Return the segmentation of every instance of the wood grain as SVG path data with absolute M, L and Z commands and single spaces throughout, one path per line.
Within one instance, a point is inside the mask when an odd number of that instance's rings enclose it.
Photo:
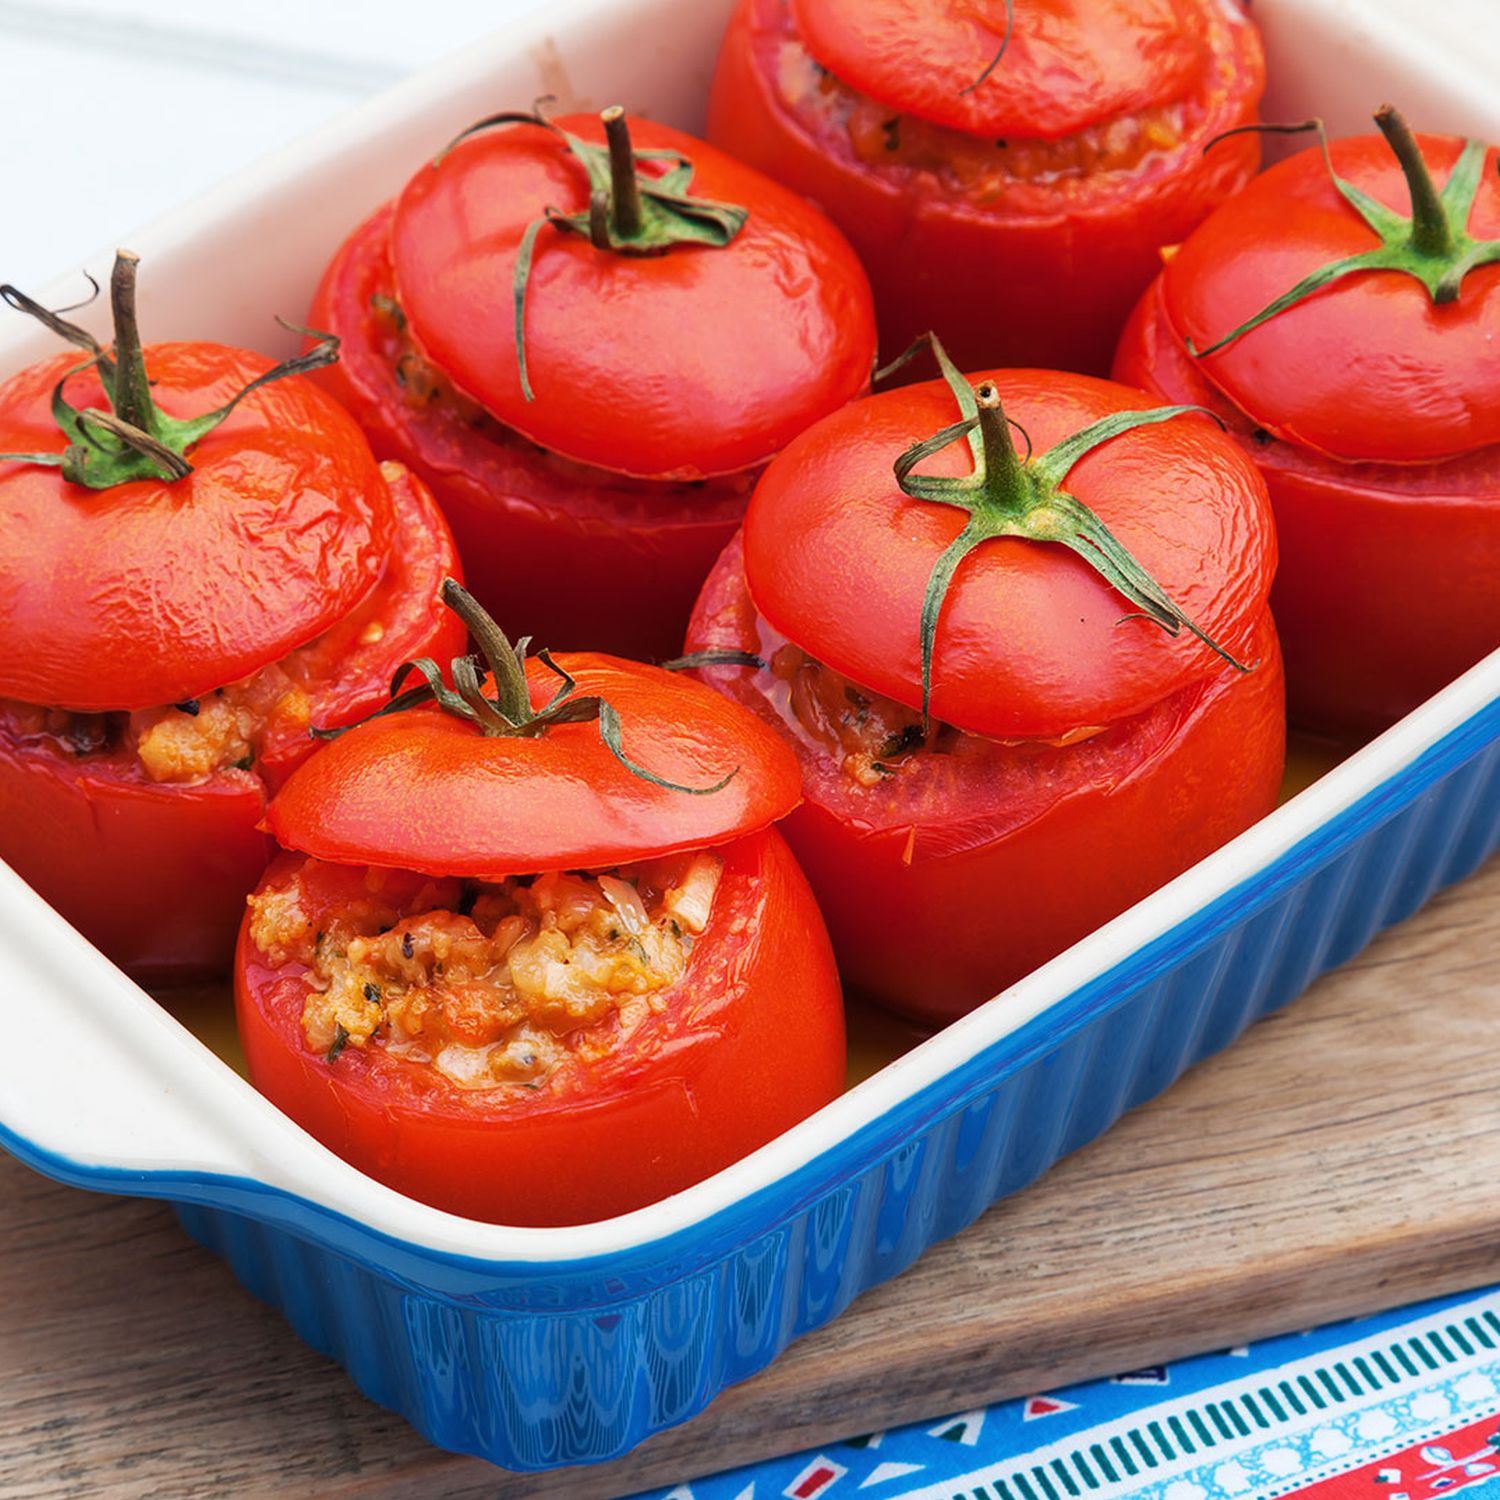
M 1500 863 L 1494 863 L 1149 1106 L 890 1283 L 685 1428 L 662 1436 L 616 1466 L 551 1476 L 515 1476 L 431 1449 L 402 1422 L 364 1402 L 339 1370 L 300 1345 L 275 1315 L 251 1300 L 215 1260 L 186 1241 L 164 1207 L 76 1194 L 0 1158 L 0 1488 L 8 1497 L 198 1495 L 360 1497 L 609 1497 L 920 1417 L 1500 1279 Z

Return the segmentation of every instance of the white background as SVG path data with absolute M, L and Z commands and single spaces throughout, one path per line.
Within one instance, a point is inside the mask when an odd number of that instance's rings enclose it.
M 430 62 L 542 4 L 545 0 L 0 0 L 0 280 L 36 289 L 98 249 L 128 242 L 128 232 L 264 153 Z

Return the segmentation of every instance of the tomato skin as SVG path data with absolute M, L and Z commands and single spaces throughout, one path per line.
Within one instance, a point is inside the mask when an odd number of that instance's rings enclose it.
M 20 743 L 10 714 L 0 707 L 0 854 L 42 897 L 118 965 L 142 983 L 171 983 L 206 977 L 225 968 L 245 901 L 275 847 L 257 827 L 265 811 L 265 791 L 249 772 L 228 771 L 199 786 L 159 786 L 121 766 L 117 758 L 76 761 L 61 749 Z
M 310 382 L 294 377 L 257 390 L 192 450 L 193 472 L 177 482 L 137 481 L 97 491 L 67 483 L 56 469 L 13 462 L 0 468 L 0 696 L 89 712 L 145 708 L 184 700 L 245 676 L 317 636 L 350 611 L 378 580 L 391 546 L 393 522 L 386 483 L 354 422 Z M 272 366 L 270 360 L 250 352 L 196 342 L 148 346 L 145 359 L 157 404 L 172 417 L 193 417 L 214 409 Z M 50 412 L 53 387 L 80 362 L 76 350 L 25 370 L 0 387 L 0 452 L 61 452 L 66 441 Z M 66 395 L 76 406 L 107 406 L 98 379 L 91 373 L 69 380 Z
M 560 460 L 490 421 L 474 422 L 446 398 L 415 405 L 395 376 L 401 336 L 375 316 L 371 298 L 395 295 L 388 243 L 392 208 L 387 204 L 357 228 L 329 263 L 308 317 L 311 325 L 341 337 L 341 359 L 314 376 L 356 418 L 378 456 L 405 464 L 429 484 L 453 530 L 471 592 L 513 637 L 525 633 L 553 649 L 591 648 L 643 659 L 664 659 L 676 653 L 700 582 L 738 525 L 752 485 L 747 474 L 688 485 L 638 479 Z
M 1132 304 L 1159 268 L 1159 247 L 1182 239 L 1214 206 L 1249 180 L 1260 158 L 1254 137 L 1235 137 L 1203 155 L 1202 148 L 1214 135 L 1253 120 L 1265 76 L 1259 38 L 1249 23 L 1235 24 L 1233 79 L 1192 135 L 1170 152 L 1169 165 L 1065 194 L 1019 192 L 1014 209 L 983 205 L 931 175 L 884 170 L 859 160 L 841 134 L 815 115 L 793 109 L 777 87 L 780 48 L 793 31 L 785 0 L 738 0 L 720 54 L 710 97 L 708 138 L 814 201 L 849 235 L 873 285 L 882 354 L 889 359 L 926 331 L 938 331 L 959 367 L 1036 366 L 1103 373 Z
M 851 792 L 834 757 L 780 717 L 743 670 L 713 669 L 701 675 L 781 729 L 804 765 L 804 802 L 781 826 L 820 902 L 846 983 L 890 1008 L 929 1024 L 945 1024 L 983 1002 L 1173 877 L 1272 810 L 1284 762 L 1283 675 L 1271 615 L 1262 609 L 1252 640 L 1260 665 L 1248 678 L 1225 672 L 1183 691 L 1145 717 L 1154 721 L 1101 778 L 1097 761 L 1060 748 L 1046 755 L 1045 793 L 994 794 L 977 824 L 970 822 L 962 787 L 938 791 L 935 801 L 883 807 Z M 738 544 L 732 544 L 707 581 L 689 631 L 688 649 L 756 649 L 759 633 Z
M 307 1049 L 300 1022 L 307 986 L 300 967 L 268 968 L 243 926 L 236 961 L 236 1010 L 252 1080 L 269 1099 L 336 1153 L 373 1177 L 423 1202 L 476 1219 L 520 1225 L 575 1225 L 625 1213 L 685 1188 L 753 1150 L 837 1096 L 843 1084 L 844 1034 L 838 980 L 825 932 L 805 880 L 780 835 L 767 829 L 718 848 L 725 865 L 713 922 L 695 946 L 687 977 L 669 992 L 666 1012 L 648 1019 L 624 1046 L 588 1072 L 575 1068 L 536 1092 L 508 1089 L 498 1109 L 493 1094 L 456 1090 L 428 1068 L 393 1057 L 383 1047 L 347 1048 L 333 1064 Z M 267 885 L 283 880 L 303 862 L 300 855 L 282 855 L 266 874 Z
M 622 746 L 638 765 L 678 787 L 655 785 L 624 766 L 603 743 L 597 721 L 553 725 L 534 737 L 485 736 L 472 724 L 431 704 L 355 727 L 294 775 L 270 808 L 268 826 L 282 844 L 330 862 L 403 868 L 430 874 L 496 879 L 543 870 L 597 868 L 717 844 L 768 826 L 795 806 L 801 792 L 795 761 L 775 734 L 701 684 L 644 664 L 579 652 L 553 658 L 575 680 L 577 697 L 600 696 L 619 713 Z M 561 679 L 533 657 L 526 668 L 533 710 L 540 710 L 553 698 Z M 695 795 L 676 788 L 716 786 L 718 790 Z
M 1286 654 L 1290 716 L 1295 723 L 1335 733 L 1379 731 L 1400 718 L 1500 644 L 1500 506 L 1500 446 L 1444 462 L 1423 464 L 1345 463 L 1287 441 L 1272 441 L 1209 380 L 1204 369 L 1188 355 L 1166 311 L 1160 280 L 1144 296 L 1126 329 L 1116 358 L 1115 376 L 1167 400 L 1205 405 L 1218 412 L 1265 479 L 1278 524 L 1281 559 L 1271 598 Z
M 962 508 L 907 496 L 898 486 L 891 463 L 910 443 L 942 430 L 958 416 L 953 394 L 942 380 L 900 387 L 851 404 L 809 428 L 767 468 L 749 508 L 743 532 L 745 565 L 758 606 L 773 628 L 861 686 L 914 708 L 921 707 L 920 628 L 924 595 L 932 569 L 969 519 Z M 1139 713 L 1192 681 L 1219 670 L 1223 661 L 1185 630 L 1173 638 L 1144 618 L 1126 619 L 1122 596 L 1087 563 L 1061 546 L 1008 537 L 989 540 L 966 556 L 952 580 L 938 623 L 932 661 L 932 714 L 962 729 L 999 738 L 1049 738 Z M 1252 642 L 1276 566 L 1276 544 L 1263 484 L 1253 466 L 1208 418 L 1189 413 L 1121 434 L 1080 458 L 1064 479 L 1063 489 L 1092 510 L 1184 612 L 1242 662 L 1255 659 Z M 966 377 L 991 383 L 1038 455 L 1103 418 L 1156 405 L 1137 391 L 1091 377 L 1052 371 L 1008 370 Z M 955 442 L 924 464 L 922 472 L 960 478 L 974 467 L 967 445 Z
M 265 783 L 250 771 L 226 770 L 199 784 L 153 783 L 129 750 L 79 759 L 51 741 L 21 738 L 13 711 L 0 704 L 0 855 L 74 926 L 134 978 L 153 984 L 206 978 L 227 970 L 245 901 L 276 846 L 259 828 L 266 811 L 266 786 L 275 786 L 318 747 L 307 735 L 268 740 L 260 764 Z M 328 653 L 313 664 L 327 675 L 306 681 L 316 724 L 348 722 L 382 705 L 395 667 L 413 654 L 447 658 L 464 648 L 464 627 L 437 599 L 442 578 L 459 566 L 450 535 L 429 493 L 408 474 L 386 467 L 397 531 L 390 562 L 373 592 L 327 634 Z M 360 644 L 358 636 L 372 617 L 386 624 L 380 642 Z

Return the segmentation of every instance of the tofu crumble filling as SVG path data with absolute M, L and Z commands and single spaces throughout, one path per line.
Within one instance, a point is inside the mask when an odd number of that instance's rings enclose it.
M 389 874 L 373 868 L 365 873 L 365 893 L 319 925 L 305 907 L 301 880 L 250 896 L 250 937 L 273 965 L 301 964 L 310 988 L 300 1020 L 306 1046 L 335 1064 L 342 1051 L 380 1046 L 394 1056 L 430 1066 L 458 1088 L 477 1090 L 513 1085 L 539 1089 L 566 1058 L 599 1061 L 650 1015 L 666 1009 L 665 993 L 684 977 L 695 940 L 709 927 L 724 863 L 710 852 L 664 857 L 604 873 L 555 872 L 494 882 L 431 879 L 398 906 L 384 893 Z

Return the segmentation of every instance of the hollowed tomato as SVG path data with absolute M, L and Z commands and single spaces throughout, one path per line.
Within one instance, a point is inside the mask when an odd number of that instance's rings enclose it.
M 1006 35 L 1005 7 L 857 0 L 738 0 L 719 58 L 709 108 L 709 138 L 817 203 L 849 235 L 873 283 L 882 350 L 888 359 L 928 330 L 938 331 L 961 366 L 1034 365 L 1104 372 L 1128 310 L 1159 267 L 1158 248 L 1178 240 L 1253 173 L 1260 155 L 1254 138 L 1241 136 L 1204 149 L 1219 134 L 1253 120 L 1265 77 L 1259 35 L 1238 5 L 1200 0 L 1016 0 L 1007 48 L 992 72 L 978 81 Z

